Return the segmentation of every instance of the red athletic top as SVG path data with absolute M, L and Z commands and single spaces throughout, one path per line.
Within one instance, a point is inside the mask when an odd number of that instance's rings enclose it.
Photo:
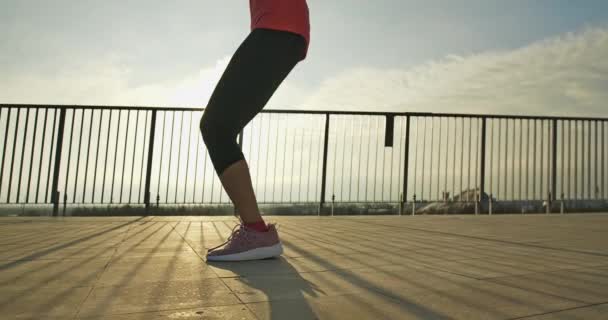
M 251 24 L 251 30 L 258 28 L 264 28 L 292 32 L 302 35 L 306 40 L 307 47 L 306 52 L 308 49 L 308 45 L 310 41 L 310 33 L 309 12 L 306 0 L 250 0 Z

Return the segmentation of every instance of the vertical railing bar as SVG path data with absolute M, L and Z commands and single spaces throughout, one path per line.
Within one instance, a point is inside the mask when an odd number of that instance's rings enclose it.
M 83 133 L 85 113 L 85 109 L 81 109 L 81 120 L 79 132 L 79 139 L 77 155 L 76 160 L 76 171 L 74 183 L 73 196 L 73 203 L 77 203 L 76 198 L 76 192 L 78 185 L 77 185 L 79 174 L 80 154 L 81 150 L 81 146 Z
M 523 119 L 519 119 L 519 134 L 520 132 L 519 139 L 519 197 L 519 201 L 523 201 L 523 193 L 522 195 L 523 187 L 522 183 L 523 179 L 523 127 Z
M 446 137 L 445 164 L 445 175 L 443 192 L 445 193 L 446 198 L 449 202 L 449 196 L 448 187 L 448 179 L 449 173 L 448 173 L 450 149 L 450 145 L 449 141 L 450 135 L 450 118 L 446 116 Z
M 347 122 L 348 124 L 347 117 L 349 117 L 345 115 L 343 116 L 342 117 L 342 124 L 343 142 L 341 146 L 342 148 L 342 159 L 341 164 L 340 187 L 340 201 L 344 201 L 344 197 L 343 192 L 344 192 L 345 174 L 344 175 L 345 165 L 346 141 L 346 132 Z
M 41 171 L 44 151 L 44 144 L 46 136 L 46 132 L 47 122 L 49 110 L 45 108 L 44 111 L 45 113 L 43 131 L 42 138 L 42 142 L 40 150 L 39 166 L 38 167 L 39 170 L 38 175 L 38 181 L 36 189 L 35 202 L 36 203 L 38 203 L 38 199 L 40 187 L 40 183 L 42 175 Z M 1 113 L 1 107 L 0 109 L 0 115 Z M 49 166 L 49 170 L 50 172 L 50 168 Z M 1 179 L 0 182 L 1 184 Z
M 509 119 L 505 119 L 505 129 L 504 136 L 505 140 L 504 149 L 505 153 L 504 154 L 504 180 L 503 184 L 504 188 L 504 193 L 503 197 L 504 201 L 508 201 L 508 182 L 509 178 L 508 171 L 508 160 L 509 148 L 508 150 L 509 144 Z
M 53 147 L 55 144 L 55 132 L 57 116 L 57 109 L 55 109 L 53 113 L 53 124 L 51 134 L 51 143 L 49 149 L 49 155 L 46 185 L 45 192 L 45 203 L 46 203 L 52 202 L 52 198 L 49 202 L 48 192 L 49 194 L 49 184 L 51 180 L 51 175 L 50 177 L 51 171 L 52 161 L 53 151 Z M 56 187 L 52 190 L 56 190 Z M 49 109 L 47 109 L 47 113 Z M 53 191 L 54 195 L 55 191 Z M 51 197 L 53 197 L 52 194 Z M 1 178 L 0 181 L 1 183 Z
M 584 121 L 577 121 L 577 127 L 580 123 L 580 130 L 578 127 L 576 131 L 580 131 L 580 141 L 578 137 L 577 138 L 577 163 L 576 171 L 577 187 L 577 199 L 584 199 L 584 160 L 585 162 L 584 154 L 585 150 L 584 149 L 584 140 L 585 136 L 584 131 Z M 581 152 L 579 152 L 578 143 L 580 142 L 580 145 Z M 580 186 L 578 185 L 580 181 Z M 579 162 L 580 159 L 580 163 Z M 580 168 L 579 165 L 580 164 Z
M 142 171 L 143 171 L 145 158 L 144 156 L 146 148 L 146 144 L 147 145 L 149 146 L 150 142 L 146 141 L 145 135 L 148 131 L 147 124 L 148 126 L 148 120 L 150 112 L 149 111 L 151 110 L 145 110 L 145 114 L 144 135 L 142 146 L 141 157 L 141 162 L 140 169 L 141 167 L 140 173 L 140 177 L 138 185 L 138 199 L 137 203 L 141 205 L 142 185 L 142 180 L 144 175 Z M 149 189 L 145 188 L 145 185 L 144 188 L 144 193 L 149 193 L 150 191 Z M 154 140 L 154 136 L 152 134 L 150 141 Z M 148 174 L 148 171 L 146 171 L 146 178 Z M 145 194 L 144 197 L 144 204 L 146 204 L 145 201 Z M 150 169 L 150 173 L 151 175 L 151 171 Z M 147 203 L 149 206 L 149 202 Z M 149 196 L 148 199 L 149 200 Z
M 160 198 L 160 190 L 162 171 L 162 167 L 164 151 L 165 130 L 167 115 L 167 111 L 161 111 L 159 112 L 163 112 L 163 120 L 161 130 L 160 140 L 161 144 L 161 148 L 159 156 L 158 178 L 157 193 L 157 199 Z M 149 198 L 148 192 L 144 193 L 144 202 L 149 204 L 149 200 L 147 201 L 145 200 L 146 196 Z M 152 116 L 154 121 L 156 110 L 153 110 L 153 114 Z M 152 122 L 151 125 L 154 125 L 154 122 Z M 150 144 L 154 143 L 151 140 Z
M 109 147 L 110 143 L 109 144 L 110 139 L 111 125 L 112 115 L 112 111 L 111 109 L 109 110 L 110 116 L 109 114 L 108 129 L 108 133 L 107 135 L 105 152 L 106 152 L 104 163 L 102 186 L 101 203 L 103 203 L 103 194 L 104 196 L 106 178 L 107 166 L 108 162 L 107 161 Z M 120 116 L 119 114 L 119 118 L 120 120 Z
M 183 129 L 183 125 L 184 115 L 185 111 L 181 111 L 181 116 L 178 134 L 179 136 L 179 141 L 177 146 L 178 150 L 177 167 L 176 177 L 175 184 L 175 191 L 174 204 L 177 204 L 177 200 L 178 188 L 180 169 L 181 165 L 180 166 L 182 143 Z M 220 193 L 220 198 L 221 196 L 221 191 Z
M 382 175 L 381 180 L 380 197 L 380 201 L 383 202 L 384 200 L 384 193 L 385 173 L 386 153 L 386 149 L 383 145 L 379 140 L 378 146 L 379 145 L 381 151 L 380 152 L 382 155 L 382 164 L 381 171 L 380 171 Z M 388 124 L 385 119 L 384 124 L 384 130 L 380 131 L 381 132 L 386 132 L 386 127 Z M 378 137 L 381 139 L 382 137 L 379 133 Z M 380 121 L 379 124 L 380 125 L 384 122 Z
M 359 117 L 360 121 L 359 122 L 360 126 L 359 135 L 359 146 L 358 159 L 357 190 L 357 200 L 360 201 L 360 195 L 361 173 L 361 167 L 362 159 L 363 151 L 362 153 L 363 141 L 364 121 L 364 117 Z
M 433 169 L 434 145 L 435 141 L 434 132 L 435 122 L 435 118 L 431 117 L 430 119 L 431 129 L 431 140 L 430 153 L 429 168 L 430 166 L 429 175 L 429 196 L 428 200 L 433 202 Z
M 598 121 L 596 120 L 597 121 L 593 121 L 594 133 L 594 144 L 595 142 L 594 151 L 594 157 L 595 159 L 593 168 L 594 168 L 593 191 L 593 199 L 598 200 L 599 193 L 598 184 L 598 175 L 600 171 L 599 172 L 598 165 L 598 150 L 599 152 L 598 143 Z
M 119 203 L 122 203 L 123 190 L 124 182 L 124 173 L 126 165 L 126 159 L 128 139 L 130 120 L 130 116 L 131 110 L 127 110 L 127 117 L 124 143 L 122 169 L 122 173 L 120 179 L 121 182 L 119 198 Z
M 68 149 L 68 160 L 66 164 L 66 176 L 64 190 L 64 195 L 67 195 L 68 191 L 69 174 L 70 170 L 71 156 L 71 151 L 73 143 L 74 127 L 74 122 L 76 117 L 76 113 L 77 109 L 73 108 L 75 109 L 72 109 L 72 118 L 70 132 L 70 141 Z M 57 191 L 59 191 L 54 189 L 53 192 Z M 57 199 L 58 203 L 60 199 Z
M 551 178 L 551 190 L 552 196 L 551 200 L 555 201 L 557 198 L 557 154 L 557 134 L 558 124 L 555 118 L 552 125 L 553 128 L 552 133 L 552 160 L 551 171 L 552 169 Z M 562 141 L 562 147 L 563 145 L 563 139 Z M 562 177 L 563 180 L 563 174 Z M 563 162 L 562 165 L 563 167 Z
M 203 174 L 202 197 L 202 203 L 204 204 L 205 187 L 205 183 L 206 179 L 205 180 L 206 174 L 207 157 L 208 158 L 209 158 L 208 154 L 208 150 L 205 144 L 205 152 L 203 158 L 204 162 L 203 165 Z M 251 146 L 251 142 L 250 140 L 250 144 Z M 253 140 L 252 138 L 251 140 Z
M 59 120 L 58 133 L 55 155 L 54 170 L 52 188 L 51 202 L 53 203 L 53 216 L 58 216 L 59 200 L 60 202 L 58 191 L 59 174 L 63 140 L 65 124 L 66 109 L 65 108 L 61 108 Z M 54 118 L 56 118 L 56 110 L 54 113 Z M 49 166 L 49 173 L 50 171 L 50 164 Z M 48 192 L 48 186 L 47 189 Z
M 326 175 L 327 169 L 328 144 L 329 127 L 329 123 L 330 119 L 329 113 L 326 113 L 325 116 L 324 142 L 322 173 L 322 177 L 321 192 L 320 199 L 319 216 L 322 209 L 322 207 L 325 202 Z
M 93 132 L 92 128 L 93 122 L 94 109 L 91 109 L 90 123 L 89 128 L 89 137 L 87 147 L 87 152 L 84 179 L 83 192 L 82 199 L 82 203 L 86 203 L 86 199 L 85 197 L 86 193 L 86 189 L 88 173 L 88 167 L 90 154 L 91 138 Z
M 282 178 L 281 185 L 281 202 L 283 202 L 284 189 L 285 185 L 285 176 L 286 178 L 285 171 L 286 164 L 287 150 L 287 146 L 288 134 L 290 126 L 286 126 L 285 128 L 286 132 L 284 135 L 284 141 L 283 158 L 283 162 L 281 180 Z M 284 118 L 288 118 L 287 114 Z M 286 119 L 285 123 L 287 123 L 287 119 Z
M 587 134 L 588 138 L 587 143 L 587 151 L 588 152 L 584 153 L 587 157 L 587 199 L 591 199 L 592 186 L 591 183 L 592 178 L 591 175 L 592 171 L 591 170 L 591 162 L 592 134 L 591 130 L 592 126 L 592 122 L 590 121 L 586 121 L 587 125 Z
M 428 118 L 424 117 L 423 126 L 423 133 L 422 154 L 422 162 L 421 183 L 421 191 L 420 198 L 419 198 L 421 201 L 425 199 L 424 196 L 424 183 L 425 173 L 426 153 L 426 132 L 427 130 L 426 125 L 427 119 Z
M 310 192 L 311 186 L 310 179 L 312 175 L 312 164 L 313 142 L 313 137 L 311 132 L 307 132 L 309 133 L 309 162 L 307 185 L 307 191 L 306 196 L 307 202 L 311 202 L 310 196 Z M 311 120 L 313 120 L 313 116 L 309 114 L 309 123 L 315 123 Z M 278 153 L 278 129 L 277 130 L 277 155 Z M 275 162 L 276 164 L 276 159 L 279 155 L 275 156 Z M 273 194 L 275 193 L 274 186 L 273 188 Z M 275 165 L 275 169 L 276 171 L 276 167 Z M 276 180 L 275 178 L 273 181 Z M 277 127 L 278 128 L 278 124 Z
M 526 120 L 526 153 L 525 157 L 526 159 L 525 190 L 525 201 L 529 200 L 529 188 L 530 168 L 530 163 L 531 165 L 530 156 L 530 136 L 531 138 L 530 129 L 530 120 Z
M 532 180 L 532 199 L 537 199 L 536 175 L 536 171 L 537 163 L 536 159 L 537 141 L 537 120 L 532 120 L 533 122 L 533 148 L 532 146 L 533 153 Z
M 370 130 L 366 130 L 368 133 L 368 146 L 367 151 L 368 157 L 367 155 L 366 172 L 366 182 L 364 183 L 365 187 L 365 202 L 367 202 L 368 198 L 368 187 L 367 189 L 369 182 L 369 168 L 371 161 L 370 162 L 372 152 L 370 152 L 371 148 L 371 121 L 367 121 L 368 126 Z
M 334 131 L 336 132 L 334 142 L 333 162 L 332 173 L 333 171 L 332 178 L 332 192 L 331 190 L 332 196 L 332 202 L 333 202 L 335 194 L 336 176 L 337 153 L 338 147 L 338 126 L 340 122 L 339 121 L 340 117 L 336 115 L 336 128 Z
M 304 191 L 302 190 L 304 185 L 303 183 L 304 179 L 303 180 L 304 166 L 304 160 L 305 156 L 303 151 L 305 150 L 305 129 L 306 128 L 302 127 L 300 129 L 301 133 L 300 164 L 300 174 L 298 180 L 298 184 L 299 188 L 298 193 L 298 202 L 302 203 L 302 199 L 304 196 Z
M 459 201 L 462 202 L 462 198 L 464 177 L 464 155 L 465 133 L 465 121 L 464 116 L 462 119 L 461 117 L 461 122 L 460 139 L 461 137 L 460 146 L 460 177 L 459 182 L 460 180 L 460 186 Z
M 267 118 L 268 118 L 267 140 L 266 149 L 266 155 L 264 163 L 263 187 L 262 198 L 264 202 L 267 202 L 267 198 L 266 193 L 268 185 L 267 179 L 268 173 L 268 158 L 270 151 L 270 136 L 272 124 L 271 119 L 272 121 L 272 114 L 268 114 Z M 299 198 L 300 187 L 298 190 L 298 196 Z M 296 133 L 297 135 L 297 131 L 296 129 Z M 295 142 L 294 145 L 295 147 Z
M 172 121 L 170 139 L 169 144 L 170 142 L 170 148 L 168 164 L 167 180 L 165 200 L 165 204 L 169 204 L 169 199 L 168 197 L 169 189 L 170 183 L 169 185 L 171 168 L 172 160 L 171 162 L 173 151 L 172 152 L 173 138 L 173 134 L 175 126 L 175 122 L 176 114 L 175 116 L 176 111 L 172 111 Z
M 95 203 L 94 197 L 95 193 L 96 181 L 96 175 L 98 167 L 99 148 L 101 143 L 101 131 L 103 120 L 103 109 L 101 109 L 100 112 L 99 128 L 98 133 L 97 144 L 97 148 L 95 158 L 94 171 L 93 184 L 93 188 L 91 198 L 91 203 Z M 103 203 L 103 198 L 102 201 Z
M 403 121 L 401 121 L 401 124 L 399 134 L 399 150 L 398 171 L 397 180 L 398 184 L 398 188 L 397 192 L 399 200 L 399 204 L 401 207 L 402 203 L 402 190 L 403 192 L 402 186 L 399 182 L 399 178 L 401 178 L 401 165 L 403 160 L 402 158 L 404 150 L 403 151 L 404 128 Z
M 2 179 L 4 176 L 4 161 L 6 157 L 6 147 L 8 140 L 8 130 L 10 126 L 11 120 L 11 111 L 14 109 L 9 107 L 8 110 L 8 114 L 6 120 L 6 128 L 4 132 L 4 146 L 2 149 L 2 165 L 0 168 L 0 191 L 2 188 Z M 6 203 L 9 203 L 10 198 L 6 198 Z M 50 159 L 49 162 L 49 172 L 51 171 L 50 168 Z M 17 109 L 17 114 L 19 114 L 19 109 Z M 51 143 L 51 147 L 53 145 L 52 141 Z
M 579 151 L 578 145 L 579 139 L 578 140 L 579 125 L 579 121 L 575 120 L 574 125 L 575 128 L 574 133 L 574 176 L 573 174 L 574 180 L 574 200 L 578 200 L 578 196 L 579 196 L 578 192 L 579 174 L 578 159 L 580 154 Z
M 2 181 L 4 165 L 4 157 L 6 153 L 6 142 L 7 134 L 5 134 L 5 140 L 4 147 L 1 149 L 2 153 L 2 161 L 0 164 L 0 200 L 1 202 L 1 197 Z M 8 131 L 10 121 L 10 117 L 9 119 L 7 119 L 6 125 L 5 127 L 8 133 Z M 1 124 L 2 113 L 3 107 L 0 107 L 0 122 Z M 11 107 L 8 108 L 8 113 L 10 114 Z
M 437 184 L 436 193 L 439 200 L 443 202 L 445 195 L 446 194 L 440 195 L 441 176 L 441 163 L 442 139 L 443 119 L 444 118 L 440 117 L 438 118 L 439 126 L 438 140 L 437 171 Z
M 481 119 L 481 132 L 478 139 L 479 143 L 479 148 L 481 148 L 480 153 L 480 158 L 478 158 L 479 164 L 479 195 L 477 201 L 481 201 L 483 195 L 485 191 L 486 177 L 486 119 L 485 117 Z M 477 124 L 479 127 L 479 120 Z
M 188 127 L 188 133 L 187 131 L 188 137 L 187 151 L 186 162 L 186 170 L 185 179 L 184 190 L 183 195 L 184 193 L 184 198 L 183 202 L 186 203 L 186 196 L 188 188 L 187 189 L 188 183 L 189 169 L 190 151 L 191 147 L 192 127 L 193 122 L 192 120 L 192 116 L 190 113 L 190 123 Z M 193 203 L 194 201 L 194 195 L 193 197 Z
M 260 153 L 262 137 L 262 124 L 261 117 L 258 117 L 256 123 L 259 122 L 259 128 L 256 126 L 259 132 L 258 138 L 257 143 L 258 141 L 258 148 L 256 148 L 257 154 L 255 165 L 256 169 L 255 170 L 256 172 L 255 177 L 255 190 L 257 194 L 259 191 L 259 181 L 260 181 L 259 177 L 260 157 Z
M 606 140 L 605 142 L 606 136 L 606 121 L 602 121 L 602 199 L 606 199 L 606 147 Z
M 568 173 L 567 174 L 568 178 L 567 183 L 566 189 L 567 187 L 567 198 L 570 199 L 572 198 L 572 125 L 571 121 L 566 121 L 567 125 L 567 133 L 566 137 L 568 142 L 567 157 L 567 169 Z
M 478 193 L 480 189 L 480 183 L 479 176 L 480 176 L 479 172 L 480 168 L 480 150 L 481 146 L 480 119 L 476 117 L 476 126 L 475 130 L 476 134 L 475 159 L 475 175 L 474 179 L 475 183 L 475 197 L 474 201 L 478 203 L 481 201 L 481 193 Z
M 318 178 L 320 179 L 322 177 L 323 169 L 323 165 L 322 167 L 323 162 L 324 136 L 324 130 L 325 126 L 324 122 L 320 122 L 318 123 L 319 127 L 318 134 L 319 142 L 320 142 L 318 147 L 319 149 L 318 161 L 317 163 L 318 165 L 316 169 L 318 173 Z M 321 184 L 321 180 L 318 180 L 316 187 L 315 193 L 319 195 L 320 193 Z M 320 203 L 320 199 L 319 197 L 319 201 Z
M 375 141 L 374 149 L 375 157 L 374 166 L 373 195 L 373 202 L 377 201 L 377 196 L 376 198 L 377 190 L 376 191 L 377 184 L 377 174 L 378 160 L 378 156 L 379 150 L 378 152 L 379 142 L 379 136 L 380 135 L 376 134 Z M 375 128 L 374 133 L 378 133 L 380 126 L 380 122 L 378 117 L 376 117 L 374 123 L 375 125 L 374 130 Z
M 514 200 L 516 199 L 515 192 L 515 161 L 516 139 L 516 122 L 517 121 L 513 120 L 511 121 L 512 125 L 512 133 L 511 137 L 512 142 L 511 143 L 512 148 L 511 149 L 512 155 L 511 178 L 511 199 Z
M 472 131 L 473 123 L 473 118 L 468 117 L 469 135 L 469 140 L 468 149 L 469 151 L 467 157 L 467 162 L 470 164 L 466 167 L 468 167 L 467 180 L 467 201 L 471 201 L 470 197 L 471 193 L 471 185 L 472 177 L 471 173 L 472 163 L 472 141 L 473 143 L 472 137 L 473 129 Z
M 116 172 L 116 167 L 118 144 L 120 132 L 120 123 L 122 118 L 121 113 L 122 115 L 122 109 L 120 109 L 119 112 L 117 125 L 116 136 L 116 146 L 114 150 L 115 155 L 114 159 L 113 170 L 111 188 L 110 201 L 111 205 L 113 202 L 113 198 L 114 194 L 113 189 L 114 191 L 114 184 Z
M 348 200 L 350 203 L 351 199 L 352 191 L 351 187 L 353 178 L 352 172 L 353 174 L 353 168 L 354 148 L 354 123 L 355 123 L 354 119 L 352 119 L 351 123 L 350 124 L 351 134 L 350 138 L 352 143 L 350 144 L 351 148 L 350 164 L 349 187 Z M 357 118 L 356 117 L 356 116 L 352 116 L 351 118 Z
M 275 192 L 276 186 L 276 182 L 277 178 L 276 174 L 277 168 L 277 164 L 279 153 L 279 149 L 280 129 L 280 125 L 281 123 L 280 118 L 280 114 L 277 114 L 276 137 L 276 142 L 274 145 L 275 149 L 274 162 L 273 169 L 272 190 L 271 197 L 272 195 L 271 201 L 275 202 L 275 196 L 277 192 Z
M 134 168 L 136 157 L 137 143 L 139 124 L 140 110 L 135 110 L 136 114 L 136 122 L 134 132 L 134 136 L 132 165 L 130 181 L 129 190 L 129 197 L 128 204 L 132 203 L 133 178 L 134 174 Z M 141 144 L 145 146 L 145 135 L 146 131 L 144 130 L 143 135 L 144 133 L 144 143 Z M 143 151 L 142 153 L 142 160 L 143 158 Z M 140 175 L 141 177 L 141 172 Z
M 25 154 L 25 150 L 27 143 L 27 134 L 30 108 L 28 107 L 26 110 L 26 119 L 23 136 L 23 142 L 22 151 L 20 159 L 20 167 L 17 184 L 17 194 L 15 203 L 19 203 L 20 194 L 21 188 L 21 184 L 23 169 L 24 160 Z M 15 133 L 15 145 L 16 143 L 16 135 Z M 9 181 L 9 191 L 10 189 L 10 179 Z M 18 121 L 16 125 L 18 126 Z M 11 176 L 12 178 L 12 173 Z
M 455 200 L 456 192 L 456 157 L 457 149 L 456 151 L 457 130 L 457 118 L 454 118 L 454 124 L 452 140 L 453 141 L 452 145 L 454 146 L 452 152 L 452 187 L 451 194 L 452 192 L 452 199 Z
M 410 136 L 411 132 L 410 128 L 411 122 L 411 118 L 408 114 L 406 117 L 406 133 L 405 140 L 404 160 L 404 165 L 403 188 L 403 198 L 402 200 L 404 204 L 407 203 L 408 195 L 409 163 Z
M 588 143 L 586 140 L 587 134 L 586 130 L 588 127 L 586 121 L 582 121 L 581 144 L 582 149 L 581 156 L 581 179 L 582 177 L 581 184 L 581 199 L 586 200 L 588 191 L 586 187 L 586 175 L 585 175 L 587 167 L 585 165 L 586 161 L 589 157 L 587 155 L 590 150 L 585 150 Z
M 490 194 L 488 195 L 489 204 L 494 200 L 492 200 L 494 188 L 494 149 L 495 130 L 494 121 L 490 121 L 491 128 L 489 133 L 490 139 L 490 161 L 488 162 L 489 168 L 489 186 Z M 481 184 L 481 188 L 480 193 L 483 194 L 485 187 L 485 174 L 482 173 L 485 169 L 485 161 L 482 161 L 482 172 L 481 176 L 483 180 Z M 486 139 L 486 135 L 483 134 L 486 130 L 487 122 L 487 118 L 483 117 L 482 130 L 482 139 Z M 482 148 L 486 148 L 485 141 L 482 141 Z M 482 157 L 485 157 L 485 149 L 482 153 Z M 491 214 L 491 209 L 488 213 Z
M 390 176 L 389 183 L 389 197 L 388 201 L 392 203 L 392 197 L 393 173 L 394 155 L 394 151 L 395 145 L 393 142 L 393 144 L 390 148 L 390 171 L 389 178 Z M 352 161 L 351 163 L 351 173 L 352 171 Z M 389 134 L 394 135 L 394 133 L 392 132 Z M 394 123 L 393 124 L 393 129 L 394 131 Z M 352 155 L 351 157 L 351 162 L 352 160 Z M 394 121 L 394 117 L 393 120 Z
M 197 143 L 196 143 L 195 164 L 194 182 L 193 191 L 193 202 L 196 203 L 196 190 L 198 178 L 198 169 L 199 157 L 200 141 L 200 137 L 197 132 L 196 139 Z M 242 139 L 243 135 L 241 132 L 240 138 L 242 144 Z M 243 133 L 245 129 L 246 128 L 243 128 Z
M 545 196 L 544 195 L 548 192 L 544 192 L 545 183 L 544 182 L 544 172 L 543 168 L 545 156 L 545 145 L 547 145 L 547 153 L 549 152 L 548 148 L 548 144 L 545 144 L 545 121 L 540 119 L 541 123 L 541 131 L 540 138 L 541 136 L 540 147 L 540 163 L 539 167 L 540 179 L 540 200 L 544 200 Z
M 30 166 L 28 176 L 28 182 L 26 190 L 26 198 L 25 203 L 29 203 L 29 193 L 31 185 L 32 170 L 33 166 L 34 157 L 34 153 L 36 138 L 36 132 L 38 127 L 37 124 L 38 120 L 39 108 L 36 108 L 34 125 L 33 130 L 33 137 L 31 147 L 31 151 Z M 38 181 L 39 179 L 40 175 L 39 177 L 38 175 Z
M 290 203 L 293 203 L 293 195 L 295 187 L 295 185 L 293 182 L 293 177 L 295 169 L 296 147 L 297 140 L 298 134 L 298 130 L 296 126 L 293 131 L 293 143 L 291 144 L 292 148 L 292 156 L 291 171 L 290 173 L 292 178 L 292 182 L 289 189 L 290 193 L 289 200 Z

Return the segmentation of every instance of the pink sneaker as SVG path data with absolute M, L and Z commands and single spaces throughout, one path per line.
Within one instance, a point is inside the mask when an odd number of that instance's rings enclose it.
M 214 248 L 209 249 L 207 255 L 207 261 L 239 261 L 263 259 L 279 256 L 283 251 L 282 245 L 279 239 L 275 224 L 267 224 L 268 232 L 259 232 L 245 227 L 244 223 L 234 227 L 232 233 L 226 242 Z M 223 246 L 223 248 L 217 249 Z

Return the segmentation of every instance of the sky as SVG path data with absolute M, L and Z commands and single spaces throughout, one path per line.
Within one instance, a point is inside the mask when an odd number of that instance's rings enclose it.
M 441 1 L 385 0 L 372 1 L 350 0 L 309 0 L 311 19 L 311 43 L 308 58 L 297 65 L 266 108 L 291 109 L 381 111 L 428 111 L 437 112 L 607 116 L 608 84 L 608 2 L 601 0 L 572 1 L 562 0 L 514 1 L 494 0 Z M 247 1 L 179 1 L 1 0 L 0 9 L 0 103 L 179 106 L 204 107 L 228 60 L 249 32 L 249 10 Z
M 376 0 L 308 0 L 311 17 L 311 43 L 307 59 L 299 63 L 265 108 L 269 109 L 341 110 L 395 112 L 430 112 L 608 117 L 608 2 L 604 0 L 569 1 L 563 0 L 441 0 Z M 94 105 L 135 105 L 203 108 L 234 51 L 250 32 L 248 1 L 140 0 L 123 1 L 63 0 L 0 0 L 0 103 Z M 251 159 L 254 180 L 266 188 L 267 168 L 297 171 L 306 163 L 318 163 L 304 160 L 321 141 L 323 121 L 297 117 L 289 118 L 256 117 L 244 134 L 247 157 L 270 153 L 287 163 L 276 167 Z M 374 173 L 361 182 L 374 181 L 372 194 L 376 196 L 375 182 L 388 174 L 397 187 L 401 174 L 383 170 L 375 172 L 376 165 L 393 164 L 398 172 L 403 152 L 403 134 L 396 135 L 395 149 L 383 147 L 384 122 L 380 119 L 334 119 L 330 128 L 329 170 L 333 175 L 327 192 L 342 192 L 340 181 L 353 178 L 338 161 L 349 145 L 370 158 L 364 165 L 374 166 Z M 477 155 L 435 165 L 441 152 L 456 154 L 459 144 L 464 151 L 466 128 L 479 127 L 463 121 L 457 135 L 454 123 L 415 122 L 416 142 L 412 144 L 415 178 L 408 181 L 413 189 L 440 176 L 433 169 L 444 173 L 433 192 L 440 196 L 439 185 L 453 183 L 463 173 L 457 170 Z M 213 174 L 211 165 L 197 171 L 197 166 L 207 164 L 197 155 L 202 143 L 196 124 L 201 112 L 194 112 L 181 121 L 172 111 L 159 118 L 173 124 L 155 138 L 168 143 L 175 140 L 188 156 L 174 159 L 174 150 L 155 150 L 154 172 L 160 172 L 154 186 L 171 185 L 176 194 L 182 194 L 182 183 L 191 173 L 208 188 L 205 173 Z M 74 138 L 88 139 L 89 144 L 122 158 L 128 147 L 145 147 L 146 130 L 125 129 L 135 116 L 98 120 L 91 113 L 69 112 L 65 123 L 76 122 Z M 78 164 L 87 163 L 74 143 L 73 151 L 65 148 L 62 163 L 60 192 L 75 190 Z M 13 119 L 8 123 L 6 107 L 0 111 L 0 132 L 0 142 L 7 131 L 11 145 L 27 135 L 41 137 L 41 127 L 26 126 L 22 109 L 18 133 Z M 491 125 L 491 156 L 514 155 L 515 143 L 505 144 L 493 133 L 503 129 Z M 26 169 L 29 155 L 50 154 L 52 143 L 40 143 L 41 149 L 18 143 L 14 153 L 25 155 Z M 144 150 L 130 162 L 111 166 L 132 175 L 132 167 L 142 176 Z M 281 175 L 280 185 L 299 186 L 303 174 Z M 591 129 L 583 130 L 568 128 L 569 135 L 587 136 L 591 144 Z M 397 199 L 399 190 L 387 191 L 383 181 L 379 195 L 388 194 Z M 586 157 L 576 146 L 567 156 L 576 159 Z M 270 140 L 270 128 L 287 132 Z M 508 167 L 490 166 L 491 176 Z M 348 169 L 359 164 L 358 156 L 352 156 Z M 397 121 L 395 131 L 402 134 L 404 125 Z M 534 136 L 533 152 L 543 138 Z M 110 140 L 96 141 L 96 131 Z M 430 150 L 417 150 L 431 140 Z M 8 189 L 7 174 L 0 186 Z M 183 131 L 173 138 L 173 127 Z M 524 161 L 537 166 L 535 157 Z M 48 165 L 41 173 L 49 177 Z M 498 182 L 489 181 L 490 191 Z M 452 187 L 453 194 L 463 189 Z

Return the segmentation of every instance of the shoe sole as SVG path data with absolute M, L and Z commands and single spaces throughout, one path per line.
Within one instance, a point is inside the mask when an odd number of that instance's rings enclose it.
M 207 261 L 237 261 L 256 260 L 270 258 L 278 256 L 282 254 L 283 252 L 282 244 L 280 242 L 272 246 L 257 248 L 243 252 L 233 254 L 218 256 L 207 256 Z

